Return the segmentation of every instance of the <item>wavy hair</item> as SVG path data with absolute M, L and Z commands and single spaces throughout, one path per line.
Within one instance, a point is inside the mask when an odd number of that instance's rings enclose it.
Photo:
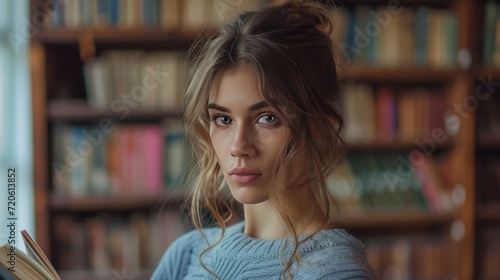
M 273 185 L 268 198 L 276 207 L 278 213 L 292 233 L 292 241 L 283 250 L 293 243 L 292 256 L 287 260 L 281 259 L 285 266 L 282 278 L 292 278 L 291 266 L 294 259 L 300 260 L 298 245 L 330 224 L 326 223 L 304 239 L 299 241 L 296 220 L 306 224 L 318 216 L 318 207 L 322 215 L 330 222 L 333 206 L 337 205 L 326 187 L 325 178 L 342 158 L 345 144 L 339 134 L 343 126 L 342 108 L 331 36 L 333 29 L 330 11 L 321 4 L 298 1 L 287 1 L 281 4 L 265 7 L 258 11 L 244 12 L 222 27 L 216 35 L 193 46 L 189 54 L 191 66 L 189 81 L 182 100 L 186 130 L 196 159 L 196 165 L 190 176 L 192 186 L 191 217 L 194 224 L 201 232 L 206 208 L 223 231 L 219 239 L 200 255 L 199 260 L 202 266 L 216 277 L 202 262 L 202 256 L 222 240 L 228 219 L 237 211 L 234 200 L 228 191 L 210 139 L 209 131 L 210 121 L 207 109 L 209 94 L 222 72 L 244 64 L 249 65 L 258 78 L 260 90 L 264 98 L 276 111 L 279 117 L 290 130 L 290 139 L 278 160 L 274 172 Z M 310 213 L 298 213 L 288 200 L 282 199 L 286 193 L 298 188 L 311 188 L 317 207 L 311 207 Z M 298 155 L 305 159 L 303 174 L 291 182 L 285 179 L 291 175 L 286 173 Z

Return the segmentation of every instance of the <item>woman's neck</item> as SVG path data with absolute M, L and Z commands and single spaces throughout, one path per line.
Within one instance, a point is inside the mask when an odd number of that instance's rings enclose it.
M 245 204 L 244 209 L 245 223 L 244 234 L 254 238 L 266 240 L 271 240 L 284 238 L 293 236 L 291 232 L 288 228 L 284 220 L 279 216 L 275 206 L 268 200 L 258 204 Z M 297 235 L 313 233 L 324 226 L 327 222 L 327 219 L 317 205 L 312 203 L 313 199 L 311 194 L 309 188 L 303 188 L 294 192 L 286 199 L 291 199 L 291 203 L 295 206 L 296 213 L 303 213 L 305 218 L 312 209 L 314 213 L 311 221 L 304 220 L 292 221 Z
M 244 230 L 244 234 L 254 238 L 266 240 L 271 240 L 278 239 L 290 236 L 289 231 L 285 223 L 279 216 L 275 209 L 269 200 L 258 204 L 248 204 L 244 205 L 245 225 Z

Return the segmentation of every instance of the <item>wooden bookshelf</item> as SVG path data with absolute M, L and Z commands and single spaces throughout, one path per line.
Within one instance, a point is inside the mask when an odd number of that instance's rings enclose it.
M 500 203 L 488 203 L 490 204 L 479 205 L 476 211 L 476 215 L 478 223 L 485 222 L 493 222 L 500 223 Z
M 361 66 L 348 66 L 338 69 L 339 74 L 341 79 L 350 81 L 355 80 L 373 81 L 378 82 L 399 83 L 443 83 L 452 82 L 455 78 L 458 72 L 456 69 L 439 69 L 422 67 L 388 68 L 378 68 L 374 66 Z
M 201 33 L 197 30 L 167 30 L 155 27 L 148 27 L 136 29 L 125 29 L 117 27 L 113 28 L 108 27 L 103 29 L 75 29 L 55 28 L 44 30 L 35 35 L 34 40 L 46 43 L 59 44 L 77 44 L 85 36 L 91 38 L 95 43 L 130 44 L 136 44 L 140 41 L 142 44 L 163 43 L 170 43 L 174 45 L 185 46 L 189 46 L 199 35 L 208 36 L 215 31 L 209 31 Z
M 391 5 L 400 6 L 398 5 L 405 6 L 418 6 L 423 5 L 433 7 L 450 7 L 454 2 L 454 0 L 443 0 L 437 1 L 429 0 L 407 1 L 400 1 L 398 2 L 394 1 L 392 2 L 385 0 L 371 0 L 369 3 L 365 0 L 352 0 L 348 1 L 339 1 L 339 3 L 335 2 L 336 6 L 343 5 L 364 5 L 368 4 L 372 5 L 387 5 L 388 2 L 393 4 Z
M 93 279 L 97 280 L 118 279 L 124 279 L 145 280 L 150 279 L 152 273 L 148 271 L 120 271 L 115 270 L 108 272 L 109 271 L 96 273 L 97 272 L 79 271 L 61 271 L 59 274 L 62 280 L 82 280 Z
M 58 215 L 78 217 L 90 212 L 130 213 L 137 211 L 157 211 L 162 208 L 177 209 L 185 200 L 185 195 L 167 192 L 164 196 L 89 196 L 64 196 L 55 194 L 51 166 L 52 155 L 51 142 L 51 128 L 56 123 L 93 124 L 104 118 L 120 121 L 120 114 L 107 110 L 96 110 L 89 107 L 86 100 L 83 81 L 81 48 L 95 47 L 97 57 L 105 50 L 186 51 L 197 38 L 213 36 L 216 31 L 208 26 L 198 30 L 183 27 L 170 29 L 160 27 L 140 26 L 125 29 L 107 26 L 91 28 L 77 28 L 51 27 L 41 28 L 34 34 L 30 46 L 33 110 L 35 207 L 37 241 L 50 258 L 54 258 L 53 250 L 59 245 L 55 242 L 54 232 Z M 495 140 L 476 141 L 475 111 L 469 117 L 462 119 L 458 134 L 449 136 L 449 140 L 436 146 L 432 157 L 444 155 L 449 163 L 446 178 L 446 189 L 459 185 L 464 186 L 466 201 L 449 213 L 438 213 L 403 211 L 397 212 L 373 212 L 356 215 L 340 215 L 337 219 L 337 225 L 357 233 L 362 233 L 364 237 L 381 236 L 390 232 L 396 232 L 402 236 L 418 234 L 424 236 L 428 233 L 436 234 L 449 243 L 449 249 L 446 253 L 450 271 L 449 279 L 473 280 L 478 268 L 473 265 L 478 252 L 474 242 L 477 224 L 500 221 L 498 204 L 478 205 L 475 198 L 476 190 L 474 164 L 477 151 L 500 151 L 500 143 Z M 473 94 L 478 76 L 489 77 L 496 81 L 500 80 L 500 70 L 489 67 L 482 67 L 479 61 L 484 1 L 468 0 L 416 0 L 412 1 L 399 1 L 401 6 L 414 8 L 422 6 L 455 12 L 458 24 L 457 48 L 467 50 L 472 58 L 472 66 L 460 65 L 440 68 L 425 66 L 383 67 L 367 64 L 342 64 L 338 70 L 340 79 L 344 82 L 364 82 L 383 86 L 408 88 L 421 87 L 439 87 L 446 96 L 448 108 L 452 109 L 454 104 L 461 104 L 468 96 Z M 403 152 L 410 152 L 418 147 L 410 141 L 374 141 L 348 144 L 349 150 L 359 154 Z M 144 111 L 132 111 L 125 121 L 139 125 L 145 123 L 159 123 L 167 119 L 179 119 L 182 113 L 173 111 L 148 110 Z M 61 272 L 62 279 L 109 279 L 112 274 L 78 270 Z M 342 1 L 347 9 L 354 9 L 361 4 L 373 7 L 386 5 L 389 1 L 385 0 L 368 1 L 364 0 Z M 455 239 L 449 236 L 453 224 L 457 223 L 463 225 L 464 234 Z M 61 98 L 54 92 L 54 88 L 67 86 L 64 81 L 70 84 L 69 96 Z M 53 2 L 48 0 L 31 0 L 31 15 L 38 11 L 42 2 Z M 150 271 L 141 271 L 136 274 L 130 273 L 138 279 L 148 279 Z M 77 77 L 67 82 L 72 75 Z
M 378 150 L 386 152 L 393 151 L 407 151 L 418 150 L 418 146 L 414 143 L 410 142 L 395 140 L 388 141 L 376 140 L 378 141 L 363 142 L 347 143 L 348 151 L 360 152 L 364 151 L 365 152 L 376 151 Z M 438 153 L 446 151 L 452 148 L 455 140 L 449 140 L 442 143 L 436 143 L 435 148 L 435 152 Z M 425 137 L 421 137 L 420 139 L 427 138 Z
M 483 67 L 478 70 L 478 76 L 482 76 L 487 80 L 488 80 L 490 76 L 493 81 L 497 81 L 500 80 L 500 69 L 496 68 L 488 67 Z
M 148 209 L 177 208 L 186 202 L 186 196 L 183 194 L 171 192 L 158 197 L 159 196 L 139 196 L 141 195 L 127 196 L 122 195 L 116 196 L 92 196 L 76 197 L 57 195 L 52 195 L 50 199 L 50 206 L 54 211 L 67 212 L 85 212 L 108 211 L 131 211 Z
M 453 215 L 448 213 L 434 213 L 411 211 L 407 211 L 402 213 L 385 212 L 373 213 L 364 213 L 357 215 L 339 215 L 335 220 L 338 227 L 354 230 L 369 230 L 375 228 L 384 229 L 407 228 L 422 228 L 432 226 L 442 227 L 443 224 L 451 223 L 453 219 Z
M 492 136 L 490 137 L 486 137 L 477 139 L 476 145 L 478 153 L 479 152 L 496 152 L 500 151 L 500 139 L 496 139 L 494 138 L 496 137 Z
M 47 116 L 50 121 L 66 121 L 70 122 L 74 121 L 85 122 L 91 122 L 98 121 L 104 118 L 120 120 L 123 113 L 119 112 L 114 112 L 111 110 L 99 110 L 91 108 L 85 100 L 63 100 L 61 101 L 51 101 L 48 105 L 47 111 Z M 157 110 L 141 110 L 143 111 L 135 110 L 127 114 L 126 121 L 158 121 L 169 118 L 179 118 L 182 116 L 176 112 L 172 112 Z

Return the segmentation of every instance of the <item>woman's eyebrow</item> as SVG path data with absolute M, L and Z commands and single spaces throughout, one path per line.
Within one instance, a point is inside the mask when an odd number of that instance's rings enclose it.
M 229 114 L 230 110 L 222 106 L 218 105 L 214 103 L 209 103 L 207 106 L 208 109 L 213 109 L 224 112 L 228 112 Z
M 260 101 L 262 102 L 257 102 L 259 103 L 254 104 L 248 108 L 248 111 L 253 111 L 268 107 L 270 106 L 268 102 L 266 101 Z
M 253 111 L 268 107 L 270 106 L 268 102 L 266 101 L 262 101 L 251 105 L 248 109 L 248 111 Z M 229 109 L 222 106 L 218 105 L 214 103 L 209 103 L 207 106 L 208 109 L 214 109 L 220 111 L 229 113 L 231 112 Z

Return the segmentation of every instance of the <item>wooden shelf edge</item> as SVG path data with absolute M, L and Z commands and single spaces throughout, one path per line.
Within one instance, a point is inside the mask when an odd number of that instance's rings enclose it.
M 51 101 L 48 105 L 47 115 L 49 120 L 54 121 L 62 120 L 63 121 L 93 121 L 100 120 L 104 118 L 127 120 L 159 120 L 171 117 L 179 118 L 180 114 L 174 111 L 158 110 L 150 110 L 136 111 L 132 110 L 128 113 L 120 112 L 114 112 L 110 110 L 99 110 L 90 108 L 86 101 L 78 100 L 58 100 L 56 101 Z
M 81 196 L 70 196 L 53 194 L 50 198 L 50 206 L 52 210 L 61 211 L 77 212 L 82 211 L 130 211 L 142 209 L 149 209 L 177 207 L 186 201 L 186 195 L 179 192 L 170 192 L 162 195 L 153 196 L 149 195 L 106 196 L 89 195 Z
M 446 7 L 452 4 L 454 0 L 442 0 L 438 1 L 432 0 L 415 0 L 413 1 L 400 1 L 394 2 L 391 6 L 418 6 L 424 5 L 434 7 Z M 339 3 L 337 5 L 338 7 L 347 6 L 354 6 L 362 4 L 366 5 L 368 1 L 364 0 L 350 0 L 348 1 L 334 1 Z M 371 5 L 388 5 L 388 0 L 372 0 L 368 3 Z
M 358 215 L 350 214 L 342 214 L 335 218 L 335 223 L 338 227 L 350 229 L 386 228 L 405 227 L 419 227 L 435 225 L 443 225 L 451 223 L 453 219 L 453 214 L 449 213 L 437 213 L 417 212 L 409 211 L 407 212 L 403 211 L 398 213 L 386 213 L 382 212 L 378 213 L 363 213 Z
M 371 151 L 375 150 L 390 151 L 403 151 L 418 150 L 419 148 L 416 144 L 412 142 L 395 140 L 385 141 L 374 140 L 369 142 L 358 142 L 346 143 L 348 151 Z M 435 151 L 443 151 L 449 149 L 453 146 L 455 141 L 453 138 L 442 143 L 435 143 Z M 422 136 L 420 137 L 415 137 L 415 139 L 425 139 L 431 136 Z
M 123 277 L 125 279 L 132 279 L 137 280 L 146 279 L 150 279 L 151 275 L 152 275 L 153 271 L 123 271 L 113 270 L 109 269 L 111 270 L 105 272 L 89 271 L 58 271 L 59 276 L 64 280 L 68 279 L 75 280 L 83 280 L 92 279 L 101 280 L 116 279 L 123 279 L 119 277 Z
M 492 78 L 492 80 L 496 81 L 500 80 L 500 68 L 486 67 L 480 67 L 478 71 L 478 76 L 482 76 L 485 80 L 489 80 L 490 74 Z
M 390 68 L 378 67 L 367 65 L 357 65 L 353 64 L 337 69 L 339 76 L 341 80 L 364 80 L 382 82 L 380 81 L 401 82 L 448 82 L 456 78 L 460 71 L 454 68 L 450 69 L 446 68 L 442 69 L 416 66 L 406 66 Z
M 496 203 L 492 203 L 484 204 L 485 205 L 478 204 L 476 214 L 476 218 L 478 222 L 489 222 L 487 221 L 496 222 L 500 222 L 500 202 Z
M 485 136 L 477 137 L 476 144 L 476 148 L 479 150 L 488 150 L 486 151 L 493 150 L 500 150 L 500 139 L 498 136 L 494 135 L 483 135 Z
M 185 44 L 189 44 L 201 37 L 206 37 L 215 34 L 216 30 L 173 29 L 165 29 L 160 27 L 156 27 L 132 28 L 134 29 L 116 27 L 96 28 L 88 27 L 90 28 L 65 29 L 67 28 L 48 28 L 40 31 L 33 39 L 45 43 L 68 44 L 77 44 L 82 37 L 91 38 L 96 43 L 152 43 L 156 42 Z

